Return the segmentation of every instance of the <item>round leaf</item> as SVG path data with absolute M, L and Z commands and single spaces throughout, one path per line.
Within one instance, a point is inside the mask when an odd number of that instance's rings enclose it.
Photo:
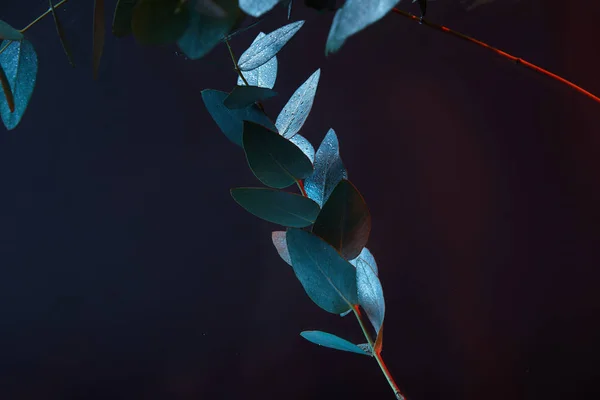
M 188 25 L 190 14 L 187 6 L 182 4 L 180 0 L 139 0 L 138 4 L 134 7 L 132 22 L 132 30 L 135 37 L 140 43 L 156 45 L 167 44 L 173 43 L 179 39 L 185 31 Z
M 355 186 L 349 180 L 342 180 L 338 184 L 323 207 L 313 227 L 313 232 L 330 244 L 346 259 L 354 259 L 359 255 L 367 243 L 371 228 L 371 217 L 367 206 L 362 196 Z
M 276 188 L 284 188 L 312 174 L 313 166 L 309 159 L 295 144 L 284 138 L 277 133 L 253 122 L 244 121 L 243 144 L 248 163 L 256 177 L 265 185 Z
M 231 190 L 231 194 L 235 201 L 248 211 L 258 217 L 267 221 L 285 226 L 302 228 L 311 225 L 314 221 L 319 211 L 318 205 L 313 201 L 303 196 L 292 193 L 266 188 L 235 188 Z

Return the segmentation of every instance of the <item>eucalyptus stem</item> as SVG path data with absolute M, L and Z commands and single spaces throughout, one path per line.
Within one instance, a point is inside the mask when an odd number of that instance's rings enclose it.
M 560 76 L 540 67 L 521 58 L 512 55 L 499 49 L 489 45 L 481 41 L 441 25 L 431 22 L 399 9 L 393 7 L 392 11 L 397 14 L 401 15 L 421 24 L 425 25 L 439 31 L 449 34 L 453 36 L 467 41 L 489 50 L 509 60 L 522 65 L 527 68 L 564 84 L 595 101 L 596 102 L 600 103 L 600 97 L 595 95 L 579 86 Z
M 51 13 L 53 12 L 52 7 L 49 7 L 47 11 L 42 14 L 24 28 L 19 31 L 22 33 L 24 33 L 33 26 L 45 17 Z M 54 6 L 55 9 L 58 8 L 67 2 L 69 0 L 61 0 L 60 2 L 55 5 Z
M 380 353 L 380 351 L 377 351 L 368 331 L 358 305 L 353 306 L 353 312 L 358 321 L 364 335 L 368 343 L 372 353 L 390 386 L 394 392 L 397 400 L 406 400 L 406 399 L 395 382 Z
M 222 39 L 226 44 L 232 61 L 234 65 L 234 69 L 242 80 L 246 86 L 250 86 L 248 82 L 244 76 L 238 64 L 232 49 L 227 38 Z M 263 106 L 260 102 L 256 102 L 257 106 L 264 112 L 265 112 L 265 110 Z

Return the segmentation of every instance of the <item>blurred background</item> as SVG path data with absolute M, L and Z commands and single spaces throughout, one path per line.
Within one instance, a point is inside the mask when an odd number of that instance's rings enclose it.
M 315 346 L 298 336 L 300 331 L 319 328 L 360 343 L 362 334 L 355 320 L 328 314 L 314 305 L 271 244 L 270 232 L 279 228 L 247 213 L 230 198 L 230 187 L 259 184 L 247 166 L 242 150 L 222 135 L 201 102 L 202 89 L 231 90 L 236 80 L 225 45 L 199 61 L 189 61 L 174 47 L 142 47 L 132 39 L 107 38 L 98 81 L 92 81 L 91 54 L 93 1 L 71 1 L 59 11 L 77 66 L 70 68 L 49 17 L 27 32 L 40 57 L 37 87 L 21 125 L 13 131 L 0 130 L 0 400 L 140 399 L 393 399 L 392 393 L 374 359 Z M 278 97 L 264 104 L 274 119 L 291 94 L 317 67 L 323 70 L 313 109 L 301 133 L 317 147 L 329 128 L 335 128 L 349 176 L 370 205 L 374 225 L 368 246 L 377 260 L 387 300 L 383 358 L 409 400 L 452 399 L 600 399 L 600 296 L 598 292 L 600 256 L 600 105 L 568 88 L 468 43 L 392 14 L 346 42 L 340 52 L 325 58 L 324 47 L 333 13 L 319 14 L 296 0 L 292 17 L 308 22 L 279 54 Z M 469 9 L 473 1 L 440 0 L 429 3 L 428 19 L 470 35 L 563 76 L 599 95 L 600 52 L 595 24 L 600 16 L 600 3 L 498 0 Z M 20 29 L 49 7 L 45 0 L 1 0 L 0 18 Z M 231 41 L 239 57 L 259 31 L 269 32 L 288 22 L 280 6 L 261 25 Z M 405 0 L 398 7 L 418 14 L 418 5 Z M 112 17 L 115 1 L 106 1 L 107 27 Z

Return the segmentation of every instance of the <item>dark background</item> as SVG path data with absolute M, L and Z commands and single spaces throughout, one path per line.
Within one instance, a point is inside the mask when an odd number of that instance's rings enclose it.
M 362 333 L 353 319 L 330 315 L 314 305 L 270 243 L 270 232 L 279 228 L 255 218 L 236 205 L 229 195 L 230 187 L 256 184 L 241 151 L 221 134 L 201 102 L 201 89 L 229 90 L 236 80 L 224 45 L 200 61 L 188 61 L 172 47 L 138 47 L 133 40 L 108 37 L 98 82 L 91 79 L 91 1 L 72 1 L 60 11 L 78 68 L 70 69 L 49 17 L 30 30 L 27 35 L 38 51 L 40 69 L 34 96 L 19 128 L 0 133 L 0 400 L 100 399 L 390 399 L 394 397 L 374 360 L 311 345 L 298 335 L 301 330 L 322 329 L 359 342 Z M 600 394 L 599 260 L 600 105 L 564 86 L 462 41 L 393 14 L 348 41 L 339 54 L 324 58 L 324 45 L 333 14 L 318 15 L 297 2 L 294 18 L 309 21 L 279 55 L 278 97 L 265 105 L 273 119 L 295 89 L 317 68 L 323 68 L 314 106 L 302 133 L 317 145 L 331 126 L 338 132 L 343 160 L 372 210 L 373 230 L 368 246 L 378 260 L 387 306 L 383 356 L 408 399 L 593 399 Z M 469 12 L 456 0 L 430 2 L 429 19 L 471 35 L 567 77 L 598 95 L 600 58 L 597 28 L 600 3 L 498 0 Z M 47 1 L 0 0 L 0 18 L 20 28 L 47 9 Z M 269 32 L 287 22 L 280 7 L 263 25 L 231 41 L 238 57 L 260 30 Z M 404 0 L 402 9 L 417 12 L 417 5 Z M 115 1 L 107 1 L 109 20 Z

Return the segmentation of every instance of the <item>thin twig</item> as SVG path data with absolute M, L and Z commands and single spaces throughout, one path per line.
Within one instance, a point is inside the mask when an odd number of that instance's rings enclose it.
M 48 10 L 38 17 L 28 25 L 24 28 L 19 31 L 22 33 L 24 33 L 38 22 L 48 15 L 53 12 L 52 8 L 49 8 Z M 55 5 L 54 6 L 55 9 L 58 8 L 67 2 L 69 0 L 61 0 L 60 2 Z
M 399 9 L 395 8 L 392 11 L 397 14 L 401 15 L 421 24 L 425 25 L 439 31 L 447 33 L 453 36 L 470 42 L 494 52 L 495 53 L 518 64 L 520 64 L 536 72 L 558 81 L 568 86 L 582 94 L 588 97 L 596 102 L 600 103 L 600 98 L 579 86 L 558 75 L 553 73 L 523 59 L 512 55 L 471 37 L 441 25 L 429 21 Z

